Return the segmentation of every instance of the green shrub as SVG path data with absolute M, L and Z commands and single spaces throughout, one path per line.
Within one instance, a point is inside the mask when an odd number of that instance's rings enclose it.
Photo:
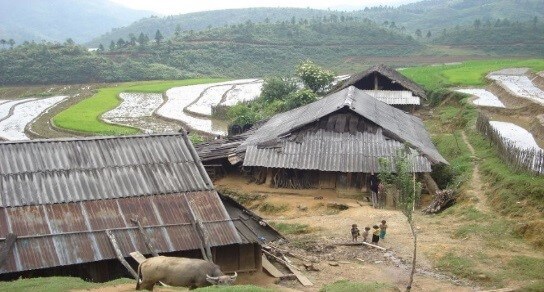
M 264 213 L 271 214 L 276 213 L 280 213 L 285 211 L 289 208 L 287 204 L 280 204 L 278 205 L 267 202 L 265 202 L 259 207 L 259 211 L 263 212 Z
M 309 225 L 305 224 L 300 224 L 296 223 L 292 224 L 288 223 L 284 223 L 270 222 L 270 225 L 276 229 L 281 233 L 286 234 L 293 234 L 297 235 L 302 234 L 306 234 L 310 233 L 314 231 Z

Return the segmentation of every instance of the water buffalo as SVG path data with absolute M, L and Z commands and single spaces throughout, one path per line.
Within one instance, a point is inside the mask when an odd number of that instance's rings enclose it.
M 159 256 L 147 259 L 140 264 L 138 268 L 138 276 L 136 290 L 144 289 L 149 290 L 153 290 L 154 285 L 158 282 L 172 286 L 180 286 L 187 287 L 191 289 L 207 286 L 212 284 L 217 285 L 230 285 L 236 280 L 237 272 L 232 276 L 224 275 L 216 264 L 200 259 L 183 258 Z

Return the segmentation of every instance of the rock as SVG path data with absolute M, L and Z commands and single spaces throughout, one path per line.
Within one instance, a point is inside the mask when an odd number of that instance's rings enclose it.
M 330 263 L 329 261 L 329 265 L 332 266 L 339 266 L 338 262 L 331 261 Z
M 383 263 L 383 261 L 374 261 L 374 264 L 378 264 Z
M 477 275 L 477 278 L 480 280 L 489 280 L 489 276 L 488 276 L 484 274 L 481 274 Z
M 308 209 L 308 207 L 304 205 L 300 204 L 302 205 L 298 205 L 297 208 L 302 211 L 307 211 Z

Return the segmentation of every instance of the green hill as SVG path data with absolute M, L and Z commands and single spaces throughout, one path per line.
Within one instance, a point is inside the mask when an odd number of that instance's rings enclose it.
M 411 37 L 394 32 L 379 26 L 370 21 L 345 20 L 337 22 L 310 21 L 299 23 L 285 23 L 255 24 L 251 22 L 244 24 L 184 34 L 158 42 L 144 38 L 140 44 L 136 39 L 122 40 L 109 45 L 107 49 L 96 52 L 88 52 L 80 47 L 68 43 L 60 44 L 29 44 L 0 51 L 0 66 L 5 69 L 0 72 L 0 84 L 37 84 L 112 81 L 123 81 L 157 79 L 168 79 L 193 76 L 253 77 L 290 73 L 294 64 L 307 59 L 311 59 L 327 67 L 343 72 L 354 69 L 361 70 L 362 63 L 353 64 L 352 58 L 360 59 L 366 56 L 402 56 L 416 54 L 424 47 Z
M 126 43 L 122 46 L 117 45 L 113 51 L 104 52 L 104 56 L 130 55 L 132 59 L 164 64 L 185 72 L 198 75 L 236 77 L 254 77 L 290 73 L 294 64 L 306 59 L 312 59 L 329 68 L 344 72 L 352 67 L 351 60 L 355 58 L 359 59 L 366 56 L 403 56 L 417 53 L 424 47 L 411 37 L 383 28 L 370 21 L 360 21 L 352 19 L 336 22 L 325 22 L 316 20 L 299 22 L 265 23 L 256 24 L 251 22 L 243 24 L 183 34 L 176 36 L 157 45 L 151 42 L 145 45 Z
M 544 23 L 540 22 L 536 18 L 532 21 L 523 23 L 519 22 L 511 22 L 507 20 L 503 20 L 487 21 L 483 23 L 479 20 L 475 20 L 473 26 L 458 27 L 444 32 L 438 37 L 433 40 L 433 43 L 452 47 L 473 49 L 499 55 L 515 55 L 534 56 L 541 57 L 544 51 Z
M 243 23 L 247 21 L 256 22 L 263 22 L 268 21 L 272 22 L 283 21 L 289 21 L 294 17 L 297 19 L 309 19 L 317 17 L 322 17 L 331 13 L 327 11 L 314 9 L 288 8 L 247 8 L 245 9 L 232 9 L 200 12 L 169 16 L 161 17 L 148 17 L 135 22 L 128 26 L 117 28 L 99 37 L 97 37 L 87 44 L 88 46 L 95 47 L 100 43 L 106 44 L 113 40 L 116 41 L 120 38 L 125 38 L 131 33 L 138 35 L 141 33 L 152 35 L 158 30 L 166 37 L 173 36 L 177 27 L 182 31 L 198 31 L 210 28 L 214 28 Z
M 383 26 L 413 35 L 417 29 L 426 32 L 430 30 L 433 35 L 438 35 L 445 28 L 449 29 L 459 25 L 471 25 L 476 18 L 482 20 L 504 18 L 523 22 L 532 19 L 536 16 L 544 20 L 544 1 L 540 0 L 427 0 L 395 7 L 377 7 L 351 12 L 331 11 L 312 9 L 288 8 L 253 8 L 210 11 L 163 17 L 151 17 L 142 19 L 128 26 L 114 29 L 108 33 L 94 39 L 86 45 L 95 47 L 100 43 L 106 44 L 112 41 L 116 41 L 120 38 L 125 38 L 131 33 L 135 35 L 142 33 L 152 35 L 159 29 L 166 38 L 174 35 L 177 26 L 180 31 L 197 31 L 243 23 L 249 21 L 256 23 L 268 21 L 272 23 L 285 21 L 290 23 L 294 16 L 295 22 L 320 18 L 330 21 L 338 21 L 344 18 L 370 19 Z
M 105 33 L 115 27 L 127 25 L 143 17 L 150 16 L 151 12 L 140 11 L 127 8 L 106 0 L 80 0 L 76 1 L 68 0 L 0 0 L 1 13 L 0 22 L 0 39 L 13 39 L 18 43 L 25 41 L 38 41 L 42 40 L 53 41 L 64 41 L 70 37 L 77 42 L 85 42 L 97 35 Z
M 540 0 L 428 0 L 404 5 L 395 8 L 371 8 L 356 12 L 352 15 L 360 17 L 367 18 L 390 27 L 394 21 L 394 26 L 401 30 L 403 26 L 407 33 L 414 34 L 417 29 L 426 32 L 430 30 L 433 35 L 441 33 L 444 28 L 450 29 L 458 25 L 462 26 L 467 25 L 471 25 L 475 19 L 479 19 L 483 21 L 494 19 L 508 19 L 523 22 L 529 21 L 535 17 L 542 19 L 544 18 L 544 1 Z

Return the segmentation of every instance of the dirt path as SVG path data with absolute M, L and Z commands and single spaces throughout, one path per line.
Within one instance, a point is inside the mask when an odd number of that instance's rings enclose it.
M 486 199 L 485 195 L 483 191 L 483 186 L 479 170 L 479 166 L 477 162 L 477 158 L 476 153 L 473 147 L 470 143 L 464 131 L 462 131 L 461 134 L 463 141 L 466 145 L 472 155 L 473 170 L 469 189 L 466 194 L 470 196 L 475 199 L 475 206 L 479 211 L 486 212 L 491 211 L 486 203 Z

